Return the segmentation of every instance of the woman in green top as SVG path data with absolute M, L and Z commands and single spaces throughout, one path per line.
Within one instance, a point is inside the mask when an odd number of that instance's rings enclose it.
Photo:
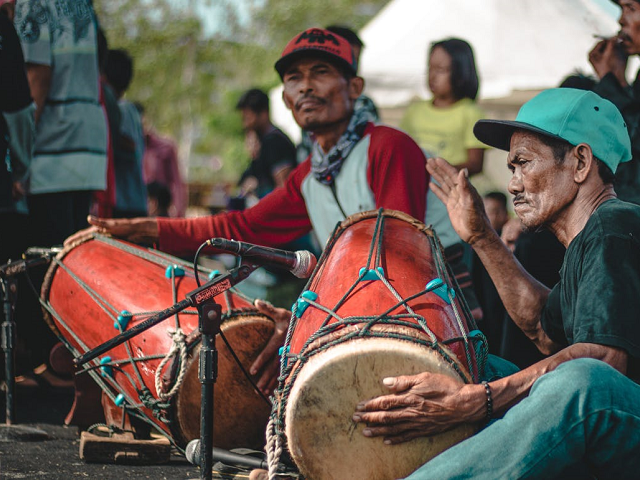
M 474 123 L 483 117 L 483 113 L 478 107 L 475 101 L 478 92 L 479 82 L 472 48 L 465 40 L 450 38 L 432 44 L 429 52 L 428 63 L 428 87 L 434 96 L 431 100 L 417 102 L 409 106 L 399 126 L 408 133 L 431 156 L 444 158 L 458 169 L 467 168 L 470 175 L 480 173 L 483 167 L 484 145 L 475 138 L 472 131 Z

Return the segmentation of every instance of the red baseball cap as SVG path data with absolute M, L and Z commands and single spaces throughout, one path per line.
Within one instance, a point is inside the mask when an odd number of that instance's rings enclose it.
M 296 61 L 302 58 L 313 56 L 320 56 L 347 69 L 347 70 L 355 75 L 357 74 L 357 63 L 351 46 L 347 40 L 340 36 L 327 30 L 318 28 L 311 28 L 295 36 L 286 46 L 282 53 L 281 57 L 275 64 L 275 68 L 281 78 L 289 67 Z

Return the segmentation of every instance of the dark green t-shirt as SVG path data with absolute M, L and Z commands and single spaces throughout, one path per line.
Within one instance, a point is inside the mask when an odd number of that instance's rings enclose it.
M 561 272 L 560 282 L 552 289 L 541 316 L 541 324 L 548 336 L 558 344 L 567 345 L 578 343 L 595 343 L 622 348 L 630 355 L 628 375 L 638 381 L 640 376 L 640 206 L 613 199 L 602 203 L 590 218 L 582 231 L 576 236 L 567 249 Z

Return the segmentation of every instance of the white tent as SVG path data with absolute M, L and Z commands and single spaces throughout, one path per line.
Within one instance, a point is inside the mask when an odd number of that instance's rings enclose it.
M 588 53 L 597 41 L 594 35 L 612 36 L 619 30 L 614 9 L 598 0 L 393 0 L 359 32 L 365 46 L 361 60 L 360 73 L 367 81 L 366 93 L 382 108 L 406 104 L 413 97 L 427 98 L 429 94 L 425 85 L 425 70 L 428 47 L 434 41 L 454 36 L 466 40 L 473 46 L 481 82 L 480 99 L 507 97 L 515 90 L 536 90 L 557 86 L 562 79 L 577 69 L 587 73 L 593 73 L 587 59 Z

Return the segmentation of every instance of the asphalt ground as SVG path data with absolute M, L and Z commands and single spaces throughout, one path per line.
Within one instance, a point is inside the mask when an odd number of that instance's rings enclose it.
M 6 426 L 5 392 L 1 390 L 0 439 L 0 479 L 67 479 L 84 478 L 109 479 L 200 479 L 200 471 L 176 451 L 172 453 L 170 463 L 161 465 L 141 466 L 87 463 L 79 458 L 80 437 L 77 427 L 68 427 L 64 425 L 64 420 L 73 402 L 73 388 L 56 388 L 46 385 L 24 387 L 17 384 L 15 393 L 16 405 L 14 412 L 15 419 L 14 426 Z M 45 440 L 29 440 L 30 429 L 36 429 L 46 433 L 49 438 Z M 218 478 L 232 478 L 226 475 Z

